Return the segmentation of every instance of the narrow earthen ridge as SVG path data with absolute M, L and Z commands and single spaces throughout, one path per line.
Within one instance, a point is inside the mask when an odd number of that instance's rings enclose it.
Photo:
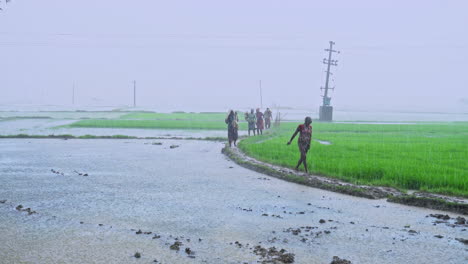
M 226 145 L 222 150 L 222 153 L 241 166 L 267 175 L 288 181 L 313 187 L 354 196 L 372 199 L 382 199 L 387 198 L 387 201 L 402 204 L 452 212 L 461 214 L 468 215 L 468 204 L 465 199 L 419 192 L 414 193 L 410 195 L 402 192 L 394 188 L 362 185 L 358 185 L 326 177 L 308 174 L 257 160 L 247 155 L 237 148 L 231 148 Z

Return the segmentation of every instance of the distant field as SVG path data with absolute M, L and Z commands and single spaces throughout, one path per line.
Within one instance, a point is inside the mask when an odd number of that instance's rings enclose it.
M 213 121 L 191 120 L 131 120 L 109 119 L 90 119 L 88 120 L 80 120 L 68 126 L 73 127 L 101 128 L 132 128 L 155 129 L 191 129 L 214 130 L 223 130 L 227 129 L 227 125 L 225 124 L 224 119 L 220 121 Z M 240 129 L 246 129 L 247 126 L 246 123 L 239 123 Z
M 227 113 L 155 113 L 139 112 L 131 113 L 124 115 L 119 118 L 124 119 L 144 119 L 167 120 L 193 120 L 214 121 L 221 121 L 223 122 L 226 117 Z
M 331 145 L 324 145 L 317 142 L 313 142 L 308 158 L 309 169 L 312 173 L 324 175 L 359 184 L 365 184 L 391 186 L 403 189 L 425 190 L 432 192 L 456 195 L 468 197 L 468 123 L 460 123 L 401 125 L 392 125 L 313 123 L 313 138 L 331 142 Z M 248 154 L 260 160 L 292 168 L 296 165 L 299 155 L 296 141 L 290 146 L 286 145 L 297 124 L 286 123 L 269 135 L 248 138 L 240 143 L 240 148 Z
M 68 126 L 73 127 L 112 128 L 134 128 L 157 129 L 189 129 L 212 130 L 223 130 L 227 129 L 227 125 L 225 123 L 226 113 L 156 113 L 138 112 L 124 115 L 117 119 L 94 119 L 80 120 Z M 247 124 L 243 121 L 243 117 L 240 116 L 240 129 L 247 129 Z

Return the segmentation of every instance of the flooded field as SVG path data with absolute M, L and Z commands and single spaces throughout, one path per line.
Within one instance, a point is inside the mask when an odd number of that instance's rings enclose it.
M 176 137 L 187 138 L 192 137 L 196 138 L 217 137 L 227 137 L 227 131 L 223 130 L 204 130 L 162 129 L 114 128 L 74 128 L 65 126 L 78 121 L 73 119 L 14 119 L 8 120 L 0 121 L 0 135 L 16 135 L 20 134 L 37 135 L 64 135 L 64 134 L 76 136 L 92 135 L 97 136 L 103 136 L 122 135 L 140 137 Z M 239 131 L 239 136 L 246 135 L 248 131 Z
M 0 263 L 252 263 L 281 259 L 285 263 L 293 258 L 295 263 L 330 263 L 335 256 L 357 263 L 466 263 L 468 259 L 468 247 L 462 242 L 468 238 L 467 225 L 461 222 L 461 216 L 442 212 L 388 203 L 383 200 L 368 200 L 329 192 L 282 181 L 239 167 L 219 153 L 224 145 L 215 142 L 172 140 L 108 140 L 0 139 L 0 251 Z

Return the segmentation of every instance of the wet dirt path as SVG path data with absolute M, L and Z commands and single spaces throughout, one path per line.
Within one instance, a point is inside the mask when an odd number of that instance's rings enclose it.
M 0 139 L 0 263 L 255 263 L 279 256 L 261 257 L 262 248 L 276 247 L 294 255 L 294 263 L 330 263 L 334 255 L 356 263 L 466 263 L 468 259 L 468 247 L 456 238 L 468 238 L 467 225 L 455 224 L 457 214 L 451 214 L 448 220 L 426 217 L 430 214 L 447 214 L 442 212 L 388 203 L 383 200 L 371 200 L 343 195 L 286 182 L 239 167 L 220 153 L 223 144 L 214 142 L 163 140 L 154 141 L 136 140 L 69 140 L 47 139 Z M 140 253 L 140 258 L 135 257 L 136 252 Z

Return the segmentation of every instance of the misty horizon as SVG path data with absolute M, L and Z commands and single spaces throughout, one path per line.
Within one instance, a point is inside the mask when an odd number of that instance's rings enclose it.
M 75 86 L 74 108 L 90 106 L 113 106 L 120 107 L 133 105 L 133 80 L 137 82 L 137 106 L 173 110 L 198 109 L 202 110 L 260 107 L 259 81 L 262 81 L 263 108 L 276 105 L 317 111 L 322 100 L 320 87 L 325 83 L 325 66 L 322 62 L 329 40 L 336 41 L 338 67 L 333 67 L 331 85 L 336 88 L 331 94 L 333 107 L 339 110 L 450 112 L 468 113 L 468 77 L 465 73 L 468 56 L 467 18 L 464 12 L 468 6 L 463 0 L 443 4 L 436 1 L 397 1 L 390 3 L 376 3 L 369 1 L 323 3 L 311 1 L 288 3 L 277 1 L 237 1 L 233 3 L 222 3 L 215 1 L 198 1 L 194 3 L 186 1 L 135 1 L 130 5 L 125 1 L 102 1 L 85 4 L 81 2 L 50 0 L 35 2 L 14 0 L 7 4 L 3 3 L 0 13 L 0 89 L 2 93 L 0 105 L 37 105 L 72 106 L 72 91 Z

